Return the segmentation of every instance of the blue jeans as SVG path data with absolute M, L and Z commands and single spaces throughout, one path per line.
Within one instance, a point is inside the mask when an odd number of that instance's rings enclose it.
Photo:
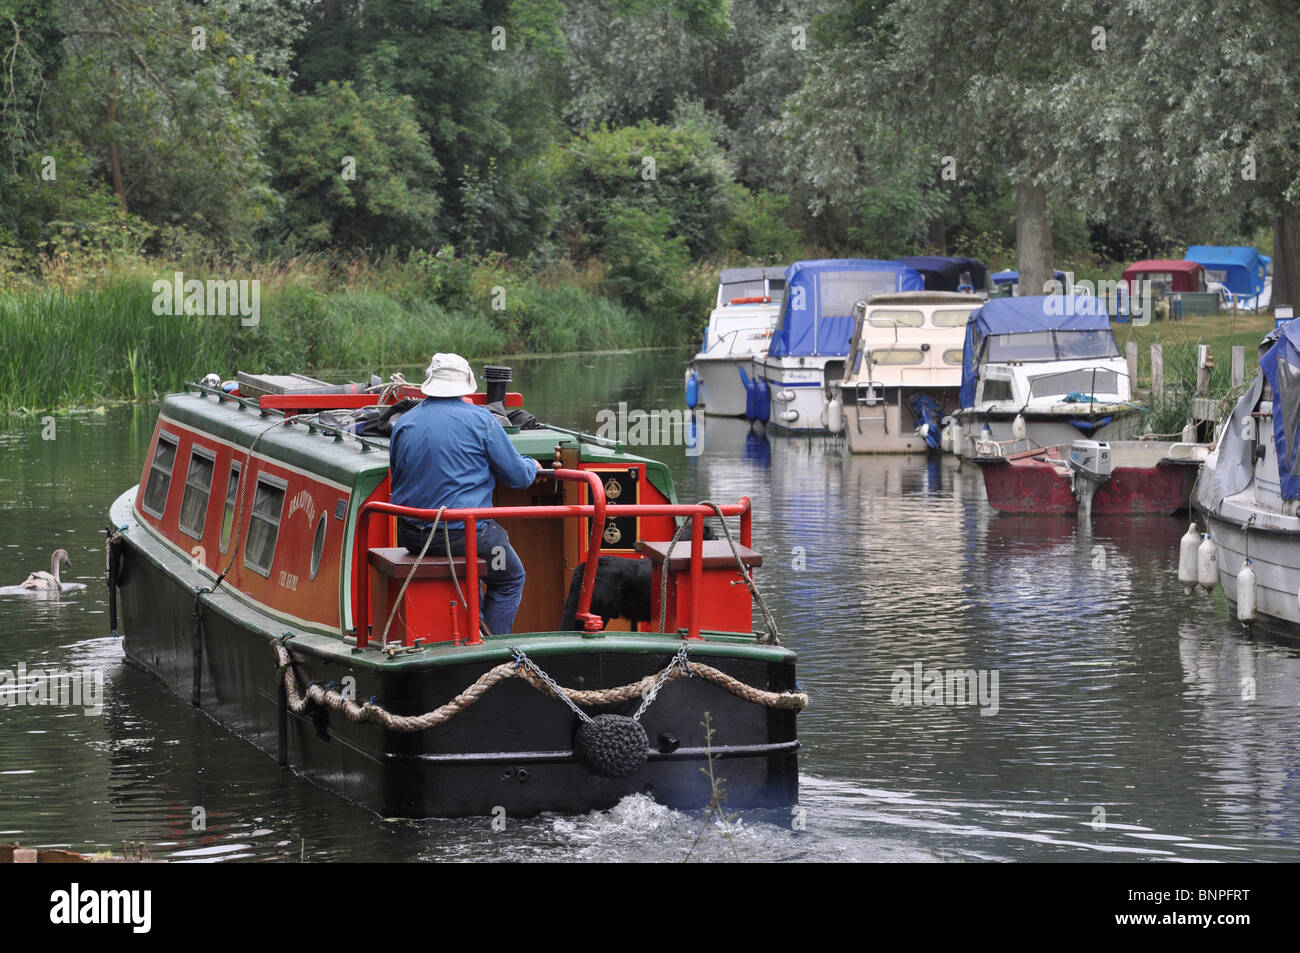
M 477 556 L 488 561 L 488 570 L 481 577 L 487 587 L 480 610 L 484 622 L 493 635 L 510 634 L 521 600 L 525 579 L 525 571 L 521 561 L 511 546 L 507 532 L 492 520 L 479 520 L 477 526 Z M 398 542 L 413 554 L 420 554 L 428 533 L 404 518 L 398 520 Z M 447 529 L 452 555 L 463 556 L 465 552 L 464 528 Z M 444 530 L 441 524 L 425 558 L 446 555 L 447 544 L 443 537 Z

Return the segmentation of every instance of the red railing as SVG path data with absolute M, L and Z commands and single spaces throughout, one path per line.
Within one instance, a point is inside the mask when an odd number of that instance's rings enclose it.
M 602 481 L 595 472 L 558 468 L 542 471 L 543 478 L 587 483 L 593 502 L 582 505 L 551 505 L 446 509 L 441 516 L 444 521 L 464 521 L 465 554 L 477 553 L 477 520 L 486 519 L 591 518 L 591 526 L 583 580 L 576 618 L 588 632 L 600 630 L 602 619 L 589 613 L 605 521 L 608 516 L 689 517 L 692 521 L 691 573 L 693 593 L 701 593 L 702 573 L 703 518 L 717 515 L 711 507 L 694 504 L 607 505 Z M 354 607 L 357 647 L 368 646 L 371 633 L 368 549 L 370 519 L 376 514 L 405 517 L 431 523 L 438 514 L 437 509 L 420 509 L 371 500 L 361 507 L 354 539 L 354 570 L 357 574 L 357 598 Z M 465 588 L 470 627 L 469 644 L 479 644 L 479 582 L 477 558 L 465 558 Z M 738 503 L 720 506 L 723 515 L 741 517 L 741 544 L 747 547 L 752 543 L 752 514 L 749 497 L 742 497 Z M 691 600 L 688 637 L 699 638 L 698 599 Z

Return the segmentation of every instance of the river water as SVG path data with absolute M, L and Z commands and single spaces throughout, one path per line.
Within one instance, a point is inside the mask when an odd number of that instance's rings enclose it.
M 0 841 L 95 852 L 143 842 L 154 856 L 176 860 L 835 860 L 1300 860 L 1300 752 L 1295 744 L 1300 658 L 1293 643 L 1240 630 L 1221 597 L 1185 596 L 1175 580 L 1177 544 L 1187 522 L 1174 518 L 1100 519 L 1083 529 L 1072 519 L 1001 517 L 988 506 L 978 472 L 923 458 L 854 458 L 834 440 L 754 437 L 743 422 L 707 420 L 698 456 L 672 445 L 647 451 L 671 464 L 681 500 L 754 498 L 754 545 L 767 559 L 757 578 L 788 644 L 800 654 L 800 686 L 812 699 L 800 719 L 801 806 L 795 812 L 745 812 L 723 825 L 632 797 L 609 812 L 510 821 L 498 832 L 488 819 L 382 820 L 294 776 L 123 660 L 121 643 L 109 636 L 102 547 L 109 502 L 137 480 L 158 408 L 139 404 L 98 413 L 0 419 L 0 585 L 17 583 L 62 546 L 72 558 L 64 577 L 87 585 L 54 601 L 0 594 L 0 669 L 40 668 L 104 673 L 103 711 L 50 707 L 0 705 Z M 661 352 L 514 360 L 516 386 L 535 415 L 562 426 L 593 431 L 598 410 L 679 408 L 684 354 Z M 942 704 L 907 683 L 954 670 L 973 670 L 980 688 L 972 704 Z

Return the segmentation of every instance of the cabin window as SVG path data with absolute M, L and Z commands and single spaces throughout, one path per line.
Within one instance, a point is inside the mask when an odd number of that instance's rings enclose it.
M 1011 380 L 991 378 L 983 382 L 981 401 L 992 401 L 1013 400 L 1013 394 Z
M 943 352 L 942 358 L 945 363 L 953 365 L 962 365 L 964 352 L 962 348 L 956 348 L 954 349 L 948 349 Z
M 896 365 L 919 364 L 923 362 L 924 352 L 918 348 L 894 348 L 894 349 L 872 350 L 871 355 L 872 363 L 878 365 Z
M 310 567 L 310 578 L 314 580 L 318 572 L 323 552 L 326 532 L 326 517 L 323 513 L 318 522 L 312 549 Z
M 215 463 L 215 456 L 209 451 L 194 447 L 191 454 L 179 521 L 180 529 L 189 535 L 199 539 L 203 537 Z
M 175 437 L 160 433 L 157 442 L 155 452 L 141 505 L 145 512 L 161 519 L 165 510 L 178 443 Z
M 867 321 L 870 326 L 880 328 L 903 327 L 915 328 L 924 326 L 924 316 L 921 311 L 913 310 L 887 309 L 874 309 L 867 316 Z
M 287 483 L 270 475 L 258 475 L 244 559 L 246 565 L 263 575 L 269 577 L 275 551 Z
M 946 309 L 944 310 L 936 310 L 932 315 L 932 324 L 937 327 L 954 327 L 965 326 L 968 322 L 971 309 Z
M 1041 397 L 1079 393 L 1087 395 L 1100 394 L 1119 394 L 1118 376 L 1114 371 L 1103 369 L 1080 368 L 1075 370 L 1053 374 L 1039 375 L 1030 378 L 1030 396 Z
M 229 544 L 234 521 L 234 515 L 237 502 L 241 465 L 237 463 L 232 463 L 227 485 L 220 540 L 220 549 L 223 554 L 227 551 Z

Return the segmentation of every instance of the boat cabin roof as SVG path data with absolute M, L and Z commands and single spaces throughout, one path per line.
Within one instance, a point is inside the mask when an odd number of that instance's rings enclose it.
M 911 306 L 972 304 L 978 306 L 985 304 L 985 299 L 976 295 L 955 292 L 933 291 L 915 291 L 874 295 L 858 303 L 858 308 L 867 308 L 879 306 L 888 306 L 907 305 Z

